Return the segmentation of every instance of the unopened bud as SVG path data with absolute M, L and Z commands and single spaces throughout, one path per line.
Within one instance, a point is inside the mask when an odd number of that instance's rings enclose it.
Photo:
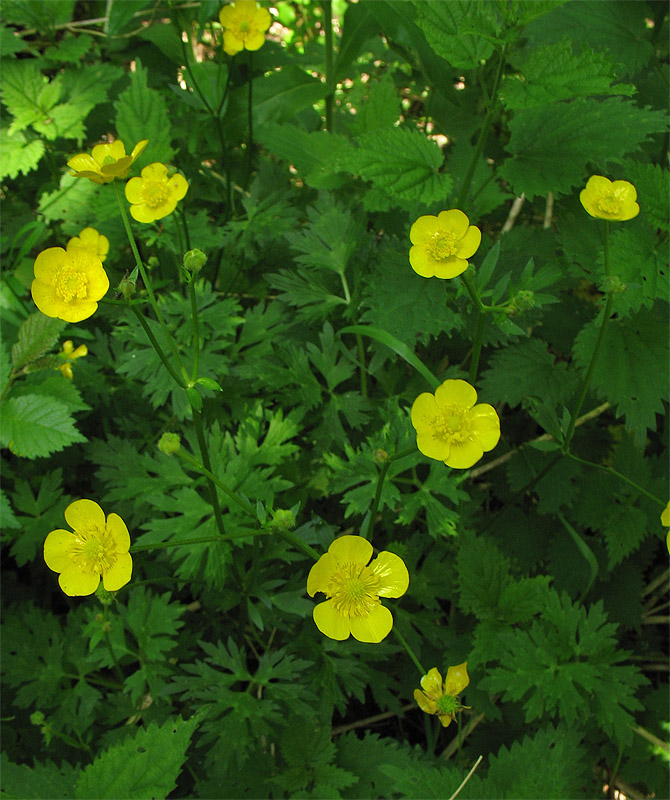
M 529 290 L 520 290 L 511 300 L 510 304 L 507 307 L 507 313 L 512 315 L 529 310 L 535 307 L 534 293 Z
M 135 291 L 136 286 L 135 282 L 126 277 L 124 277 L 120 282 L 116 290 L 121 293 L 124 298 L 128 301 L 130 300 Z
M 280 509 L 271 512 L 273 517 L 272 524 L 275 528 L 282 530 L 290 530 L 294 528 L 296 523 L 295 517 L 292 511 L 288 509 Z
M 181 444 L 179 435 L 175 433 L 164 433 L 161 437 L 158 444 L 159 450 L 166 455 L 170 456 L 178 452 L 180 449 Z
M 193 273 L 198 273 L 206 263 L 207 257 L 200 249 L 195 248 L 185 252 L 183 259 L 183 265 L 186 270 Z
M 375 463 L 382 464 L 387 462 L 389 457 L 387 452 L 383 449 L 379 448 L 373 452 L 373 459 Z

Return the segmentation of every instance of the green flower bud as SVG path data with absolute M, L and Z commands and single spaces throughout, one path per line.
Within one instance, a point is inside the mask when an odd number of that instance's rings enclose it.
M 45 715 L 40 711 L 34 711 L 30 716 L 30 720 L 31 724 L 36 725 L 42 725 L 45 721 Z
M 529 290 L 520 290 L 511 300 L 509 305 L 507 307 L 507 313 L 512 315 L 535 308 L 534 293 Z
M 158 446 L 159 450 L 166 455 L 171 456 L 180 450 L 181 443 L 180 442 L 180 436 L 175 433 L 164 433 L 159 441 Z
M 295 517 L 292 511 L 288 509 L 280 509 L 271 512 L 273 517 L 272 526 L 277 529 L 284 530 L 290 530 L 294 528 L 296 523 Z
M 120 282 L 116 290 L 121 293 L 124 298 L 128 301 L 130 300 L 135 291 L 136 286 L 135 282 L 126 277 L 124 277 Z
M 388 461 L 389 456 L 387 452 L 383 449 L 379 448 L 373 452 L 373 459 L 375 463 L 382 464 Z
M 183 259 L 183 265 L 186 270 L 193 273 L 198 273 L 206 263 L 207 257 L 201 250 L 194 248 L 185 253 Z

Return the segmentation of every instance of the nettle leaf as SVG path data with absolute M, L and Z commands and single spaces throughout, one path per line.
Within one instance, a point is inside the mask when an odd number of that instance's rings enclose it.
M 401 112 L 400 100 L 392 78 L 389 74 L 385 74 L 380 80 L 370 80 L 355 88 L 352 93 L 351 102 L 357 113 L 349 122 L 349 127 L 354 135 L 364 134 L 379 129 L 388 129 L 392 127 L 398 122 Z M 360 7 L 356 5 L 349 8 Z
M 646 216 L 653 225 L 661 230 L 668 231 L 670 227 L 670 198 L 667 191 L 668 179 L 668 170 L 663 168 L 660 164 L 654 164 L 629 160 L 622 164 L 622 175 L 635 186 L 641 202 L 641 216 Z
M 54 798 L 54 800 L 68 800 L 73 797 L 79 769 L 66 762 L 62 762 L 60 767 L 53 762 L 48 760 L 44 763 L 34 760 L 32 768 L 26 764 L 15 764 L 10 761 L 6 753 L 2 752 L 0 756 L 3 789 L 2 796 L 8 800 L 39 800 L 46 797 Z
M 26 318 L 20 327 L 17 336 L 17 341 L 12 348 L 12 364 L 14 368 L 18 369 L 36 360 L 53 348 L 66 324 L 60 319 L 48 317 L 39 312 L 35 312 Z
M 612 97 L 603 101 L 587 98 L 579 98 L 575 100 L 517 110 L 510 122 L 511 137 L 506 149 L 513 155 L 501 166 L 498 175 L 511 183 L 515 194 L 525 193 L 528 200 L 551 191 L 555 194 L 568 193 L 573 187 L 581 185 L 588 163 L 603 164 L 620 159 L 627 154 L 637 152 L 650 135 L 665 131 L 667 127 L 665 112 L 638 108 L 630 101 Z
M 580 796 L 589 771 L 585 748 L 579 746 L 581 734 L 560 724 L 557 728 L 549 726 L 538 731 L 533 737 L 525 736 L 522 741 L 515 741 L 509 750 L 503 745 L 496 755 L 490 757 L 487 777 L 477 796 L 467 792 L 466 797 L 489 797 L 544 798 L 555 800 Z
M 506 76 L 500 91 L 501 100 L 508 109 L 513 110 L 551 104 L 558 101 L 587 95 L 632 95 L 636 88 L 631 84 L 611 85 L 615 78 L 614 66 L 609 56 L 601 52 L 596 52 L 585 47 L 575 54 L 571 41 L 564 40 L 558 43 L 531 49 L 521 67 L 521 74 Z
M 18 397 L 9 397 L 3 402 L 0 426 L 0 441 L 17 455 L 30 459 L 47 456 L 77 442 L 85 442 L 86 438 L 76 430 L 74 422 L 65 404 L 48 396 L 37 394 L 30 394 Z
M 341 155 L 336 166 L 373 183 L 374 188 L 401 200 L 409 200 L 426 205 L 449 196 L 452 184 L 451 176 L 438 171 L 444 162 L 440 146 L 415 129 L 405 127 L 375 131 L 359 136 L 357 140 L 359 147 Z
M 484 690 L 504 692 L 503 699 L 517 701 L 525 698 L 524 706 L 526 722 L 545 716 L 560 716 L 570 725 L 585 714 L 592 713 L 609 736 L 624 745 L 630 744 L 634 720 L 629 712 L 642 707 L 635 695 L 636 690 L 647 681 L 636 667 L 619 663 L 627 658 L 630 653 L 621 649 L 614 635 L 617 625 L 608 622 L 600 601 L 587 610 L 579 604 L 573 604 L 567 594 L 547 590 L 541 618 L 535 620 L 529 629 L 501 630 L 491 648 L 500 663 L 499 667 L 489 667 L 489 673 L 480 685 Z
M 394 764 L 383 764 L 378 769 L 393 782 L 393 791 L 404 798 L 419 800 L 438 800 L 442 798 L 451 797 L 463 780 L 468 772 L 462 771 L 451 765 L 437 767 L 419 762 L 411 762 L 402 767 Z
M 164 95 L 157 90 L 148 88 L 148 71 L 142 65 L 139 59 L 136 59 L 136 69 L 130 76 L 130 86 L 119 97 L 115 104 L 116 114 L 116 130 L 126 147 L 127 153 L 139 141 L 143 139 L 149 140 L 145 153 L 137 160 L 141 164 L 157 161 L 167 163 L 173 158 L 174 152 L 171 146 L 171 126 Z
M 0 52 L 3 58 L 7 58 L 16 53 L 25 50 L 27 46 L 25 42 L 21 36 L 19 31 L 0 25 Z
M 652 311 L 641 312 L 627 319 L 611 319 L 607 328 L 593 374 L 591 386 L 600 398 L 607 399 L 616 409 L 616 413 L 626 417 L 626 430 L 640 428 L 656 429 L 656 413 L 663 413 L 663 401 L 667 395 L 668 376 L 667 363 L 667 308 L 657 304 Z M 602 314 L 583 327 L 574 343 L 574 358 L 578 366 L 585 370 L 590 362 L 602 320 Z
M 483 619 L 494 616 L 504 589 L 512 582 L 509 559 L 495 546 L 491 540 L 484 537 L 475 538 L 470 537 L 461 539 L 457 563 L 459 579 L 460 596 L 458 601 L 461 608 L 467 613 L 474 613 L 478 618 Z
M 166 721 L 160 726 L 155 722 L 127 737 L 101 754 L 78 776 L 75 797 L 81 800 L 123 797 L 152 800 L 166 797 L 175 787 L 193 733 L 199 721 L 195 718 L 185 721 L 178 717 Z
M 41 195 L 37 213 L 43 216 L 45 222 L 66 221 L 73 235 L 91 223 L 91 208 L 94 203 L 93 198 L 100 188 L 91 181 L 78 179 L 66 172 L 62 175 L 59 188 L 49 193 L 45 192 Z
M 92 36 L 84 33 L 76 35 L 68 34 L 55 45 L 47 48 L 44 53 L 44 58 L 54 61 L 61 62 L 78 63 L 93 45 L 94 40 Z
M 0 179 L 9 178 L 15 179 L 19 174 L 26 175 L 37 167 L 45 151 L 45 143 L 40 139 L 29 139 L 22 131 L 10 134 L 8 128 L 0 128 L 0 145 L 3 155 L 0 165 Z
M 435 52 L 455 67 L 463 69 L 471 69 L 477 67 L 493 53 L 495 39 L 502 26 L 502 21 L 497 13 L 494 5 L 473 0 L 453 0 L 448 3 L 437 3 L 415 2 L 414 6 L 418 14 L 417 23 L 424 32 L 427 40 Z
M 37 121 L 45 118 L 48 112 L 58 101 L 61 91 L 60 81 L 55 80 L 50 84 L 32 59 L 16 59 L 3 62 L 3 75 L 2 86 L 0 90 L 2 101 L 14 118 L 9 129 L 10 134 L 20 131 Z

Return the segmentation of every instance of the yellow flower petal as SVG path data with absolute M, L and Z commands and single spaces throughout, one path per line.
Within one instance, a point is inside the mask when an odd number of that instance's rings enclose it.
M 317 627 L 322 633 L 330 638 L 337 640 L 344 640 L 348 638 L 350 634 L 349 619 L 338 612 L 335 606 L 335 601 L 330 599 L 315 606 L 313 610 L 313 618 Z
M 412 405 L 410 414 L 412 425 L 418 430 L 432 427 L 433 420 L 439 412 L 435 396 L 429 393 L 425 392 L 417 397 Z
M 328 552 L 335 558 L 338 563 L 351 563 L 365 565 L 368 563 L 373 553 L 373 548 L 369 541 L 360 536 L 344 535 L 334 540 L 328 548 Z
M 70 553 L 75 540 L 75 536 L 72 532 L 60 529 L 50 532 L 46 537 L 43 548 L 43 552 L 46 565 L 54 572 L 61 572 L 73 564 Z
M 670 501 L 669 501 L 661 515 L 661 525 L 670 527 Z
M 449 456 L 443 460 L 447 466 L 457 469 L 468 469 L 481 459 L 484 451 L 481 445 L 475 441 L 466 441 L 462 442 L 452 441 Z
M 176 201 L 183 199 L 187 192 L 188 188 L 188 184 L 185 178 L 181 174 L 177 173 L 168 181 L 168 185 L 175 200 Z
M 415 699 L 421 710 L 428 714 L 433 714 L 437 713 L 437 707 L 435 701 L 426 696 L 420 689 L 415 689 L 413 694 Z
M 413 224 L 410 229 L 410 241 L 415 245 L 425 244 L 438 230 L 438 217 L 431 215 L 425 215 L 418 218 Z
M 67 165 L 73 170 L 77 172 L 86 171 L 90 172 L 94 174 L 99 172 L 99 165 L 91 155 L 87 153 L 82 153 L 74 156 L 67 161 Z
M 459 694 L 469 685 L 469 677 L 467 671 L 467 662 L 458 665 L 449 667 L 445 679 L 445 693 L 454 696 Z
M 155 162 L 144 167 L 141 171 L 142 180 L 151 180 L 162 181 L 167 178 L 167 166 L 159 162 Z
M 65 510 L 64 515 L 67 522 L 74 531 L 95 528 L 102 531 L 105 527 L 105 515 L 102 509 L 96 502 L 86 499 L 81 499 L 70 504 Z
M 43 283 L 53 285 L 59 271 L 66 262 L 66 251 L 60 247 L 51 247 L 39 253 L 35 260 L 33 270 L 36 279 Z
M 59 584 L 64 593 L 70 596 L 86 596 L 94 593 L 98 587 L 100 582 L 100 575 L 93 573 L 84 573 L 73 564 L 59 574 Z
M 473 386 L 463 380 L 457 379 L 450 379 L 443 382 L 435 391 L 435 399 L 438 406 L 443 407 L 456 405 L 466 408 L 471 408 L 476 404 L 477 398 L 477 393 Z
M 45 316 L 64 319 L 65 318 L 61 315 L 67 311 L 67 307 L 58 296 L 54 288 L 48 284 L 35 279 L 31 285 L 31 295 L 36 306 Z
M 224 51 L 230 55 L 234 55 L 244 49 L 244 42 L 231 31 L 227 30 L 224 33 Z
M 307 584 L 307 592 L 312 598 L 317 591 L 325 592 L 329 582 L 339 566 L 334 555 L 329 552 L 322 555 L 318 561 L 311 567 L 308 577 Z
M 420 276 L 429 278 L 435 276 L 436 267 L 439 267 L 439 262 L 432 258 L 423 245 L 414 245 L 409 252 L 409 259 L 412 269 Z
M 439 714 L 438 717 L 442 726 L 446 728 L 449 726 L 453 719 L 453 715 L 449 714 Z
M 434 277 L 442 279 L 451 279 L 463 273 L 468 268 L 468 261 L 457 256 L 452 256 L 444 260 L 435 262 Z
M 403 560 L 397 555 L 387 551 L 383 551 L 369 564 L 369 569 L 375 574 L 379 576 L 379 586 L 377 592 L 380 597 L 386 597 L 397 598 L 401 596 L 407 591 L 409 584 L 409 573 Z
M 122 518 L 114 512 L 108 515 L 106 524 L 107 532 L 112 536 L 117 552 L 123 553 L 127 552 L 130 547 L 130 536 L 126 525 Z
M 143 183 L 142 179 L 138 177 L 133 177 L 126 182 L 124 190 L 126 198 L 131 204 L 137 204 L 142 202 L 142 195 L 141 195 Z
M 436 460 L 445 461 L 449 458 L 452 448 L 452 444 L 438 437 L 431 431 L 417 430 L 417 448 L 423 455 Z
M 133 162 L 140 156 L 146 147 L 148 143 L 148 139 L 144 139 L 139 141 L 134 147 L 132 151 L 131 156 Z
M 431 698 L 436 699 L 442 695 L 443 691 L 442 676 L 436 667 L 432 667 L 427 674 L 422 677 L 420 682 L 423 692 Z
M 465 236 L 469 225 L 469 219 L 463 212 L 457 209 L 451 209 L 439 213 L 437 217 L 438 226 L 440 230 L 445 230 L 453 234 L 457 240 Z
M 458 243 L 458 257 L 462 259 L 469 259 L 477 250 L 481 243 L 481 230 L 475 226 L 470 226 L 464 236 Z
M 484 451 L 490 451 L 498 444 L 500 437 L 500 421 L 497 413 L 491 405 L 487 404 L 480 404 L 471 410 L 470 417 L 473 421 L 472 430 L 474 435 Z
M 349 627 L 352 635 L 359 641 L 369 643 L 380 643 L 390 632 L 393 625 L 393 618 L 391 612 L 380 604 L 374 606 L 365 616 L 357 616 L 349 618 Z
M 244 45 L 246 50 L 251 51 L 256 51 L 261 48 L 265 41 L 265 36 L 262 32 L 259 31 L 249 34 L 245 39 Z
M 107 570 L 103 572 L 103 586 L 108 591 L 116 591 L 125 585 L 130 581 L 132 572 L 132 556 L 127 552 L 120 555 L 112 566 Z

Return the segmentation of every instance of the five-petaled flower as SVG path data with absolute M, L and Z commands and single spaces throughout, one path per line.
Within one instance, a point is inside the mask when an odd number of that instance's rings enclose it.
M 362 642 L 377 643 L 383 640 L 391 630 L 394 621 L 390 611 L 381 604 L 380 597 L 398 598 L 405 593 L 409 585 L 409 573 L 401 557 L 383 550 L 372 562 L 373 546 L 361 536 L 345 535 L 333 541 L 328 550 L 311 569 L 307 581 L 307 593 L 312 596 L 319 591 L 326 594 L 326 601 L 314 606 L 313 617 L 319 630 L 328 637 L 337 640 L 346 640 L 350 635 Z
M 75 247 L 86 249 L 97 255 L 102 263 L 106 260 L 109 249 L 109 241 L 107 237 L 101 234 L 95 228 L 87 227 L 80 231 L 79 235 L 70 239 L 67 243 L 66 248 L 68 251 Z
M 464 272 L 468 265 L 468 260 L 477 250 L 481 241 L 481 231 L 475 226 L 469 225 L 469 219 L 463 212 L 457 209 L 439 212 L 438 216 L 427 215 L 419 217 L 410 228 L 410 239 L 413 245 L 410 249 L 409 256 L 410 263 L 415 272 L 424 277 L 437 277 L 443 279 L 453 278 Z
M 265 32 L 270 27 L 272 19 L 268 10 L 259 6 L 255 0 L 237 0 L 233 3 L 230 3 L 223 7 L 219 14 L 220 22 L 224 29 L 224 51 L 231 56 L 245 49 L 251 51 L 257 50 L 265 43 Z
M 140 222 L 149 223 L 162 218 L 172 213 L 175 209 L 178 201 L 184 197 L 188 189 L 188 184 L 185 178 L 177 172 L 168 178 L 168 168 L 160 162 L 155 162 L 142 169 L 140 177 L 131 178 L 125 185 L 125 197 L 131 204 L 130 212 L 134 219 Z
M 456 713 L 467 706 L 461 705 L 457 697 L 469 684 L 469 679 L 467 671 L 467 661 L 449 668 L 443 685 L 440 672 L 434 666 L 421 680 L 421 689 L 414 689 L 414 698 L 421 709 L 428 714 L 437 715 L 443 727 L 447 727 L 455 717 Z
M 71 503 L 64 512 L 67 523 L 72 527 L 74 532 L 61 529 L 51 531 L 46 538 L 44 545 L 44 558 L 48 568 L 59 574 L 59 585 L 66 594 L 72 596 L 89 595 L 96 591 L 102 578 L 104 589 L 115 592 L 130 581 L 132 570 L 132 558 L 129 552 L 130 538 L 128 530 L 122 518 L 113 512 L 106 517 L 102 508 L 93 500 L 83 499 Z
M 488 404 L 477 404 L 477 390 L 464 380 L 446 380 L 436 390 L 434 395 L 426 392 L 419 395 L 411 407 L 411 421 L 417 432 L 417 447 L 425 456 L 442 461 L 450 468 L 468 469 L 481 458 L 484 452 L 494 448 L 500 439 L 500 420 L 494 408 Z
M 604 176 L 594 175 L 589 178 L 585 188 L 580 193 L 580 201 L 587 212 L 593 217 L 606 220 L 625 221 L 632 219 L 638 215 L 640 208 L 636 201 L 637 195 L 635 187 L 629 182 L 622 180 L 611 181 Z
M 75 349 L 72 340 L 67 340 L 63 343 L 61 351 L 58 355 L 63 361 L 63 363 L 53 368 L 60 371 L 67 378 L 71 380 L 73 378 L 72 363 L 79 358 L 87 356 L 88 352 L 87 346 L 83 344 L 79 346 Z
M 97 310 L 98 302 L 105 294 L 109 287 L 109 280 L 99 257 L 88 249 L 75 246 L 66 250 L 60 247 L 49 248 L 39 253 L 34 263 L 34 279 L 31 285 L 31 294 L 38 309 L 47 316 L 56 317 L 68 322 L 79 322 L 91 316 Z
M 110 143 L 99 144 L 93 147 L 91 154 L 83 153 L 74 156 L 66 163 L 72 170 L 71 175 L 80 178 L 87 178 L 98 184 L 108 183 L 117 178 L 125 178 L 132 164 L 136 160 L 146 147 L 148 140 L 142 140 L 136 144 L 130 155 L 126 155 L 124 143 L 118 139 Z

